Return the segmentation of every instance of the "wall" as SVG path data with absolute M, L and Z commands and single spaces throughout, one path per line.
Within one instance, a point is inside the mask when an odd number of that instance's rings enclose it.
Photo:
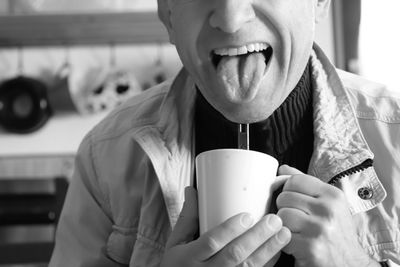
M 332 12 L 330 12 L 328 17 L 324 20 L 323 20 L 317 25 L 316 30 L 316 43 L 318 43 L 332 62 L 335 62 L 335 52 L 334 41 L 333 20 L 333 16 Z

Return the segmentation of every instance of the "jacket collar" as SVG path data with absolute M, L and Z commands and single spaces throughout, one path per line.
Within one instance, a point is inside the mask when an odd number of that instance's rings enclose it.
M 150 159 L 159 181 L 163 194 L 171 226 L 174 227 L 183 205 L 184 199 L 184 188 L 193 184 L 194 172 L 194 152 L 193 133 L 194 104 L 196 93 L 195 86 L 185 69 L 182 69 L 171 84 L 167 83 L 163 85 L 170 88 L 164 97 L 157 115 L 156 122 L 137 131 L 135 138 Z
M 356 118 L 355 112 L 350 102 L 349 97 L 334 67 L 329 61 L 320 48 L 315 44 L 311 57 L 313 84 L 314 94 L 313 92 L 314 126 L 314 152 L 310 164 L 308 172 L 326 182 L 338 174 L 359 165 L 367 159 L 373 159 L 374 156 L 362 134 Z

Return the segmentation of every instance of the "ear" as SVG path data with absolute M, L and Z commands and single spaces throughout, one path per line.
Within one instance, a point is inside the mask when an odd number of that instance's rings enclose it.
M 315 23 L 319 23 L 319 22 L 327 17 L 330 8 L 330 4 L 331 0 L 316 0 L 315 13 Z
M 158 4 L 158 14 L 159 18 L 166 28 L 168 32 L 169 38 L 171 44 L 175 44 L 174 30 L 173 29 L 170 17 L 171 17 L 171 12 L 169 6 L 169 0 L 157 0 Z

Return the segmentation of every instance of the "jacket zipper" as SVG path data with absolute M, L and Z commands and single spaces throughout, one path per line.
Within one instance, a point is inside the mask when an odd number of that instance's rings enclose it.
M 367 159 L 359 165 L 358 165 L 340 173 L 332 178 L 328 183 L 332 185 L 336 184 L 339 180 L 345 177 L 362 171 L 373 166 L 373 160 L 371 159 Z

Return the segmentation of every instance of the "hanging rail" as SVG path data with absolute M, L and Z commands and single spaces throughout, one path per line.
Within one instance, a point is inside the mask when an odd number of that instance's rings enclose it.
M 168 42 L 168 36 L 166 31 L 157 16 L 156 12 L 133 12 L 129 13 L 69 14 L 24 15 L 18 15 L 0 16 L 0 47 L 32 46 L 73 45 L 97 45 L 114 43 L 115 44 L 152 43 L 161 43 Z

